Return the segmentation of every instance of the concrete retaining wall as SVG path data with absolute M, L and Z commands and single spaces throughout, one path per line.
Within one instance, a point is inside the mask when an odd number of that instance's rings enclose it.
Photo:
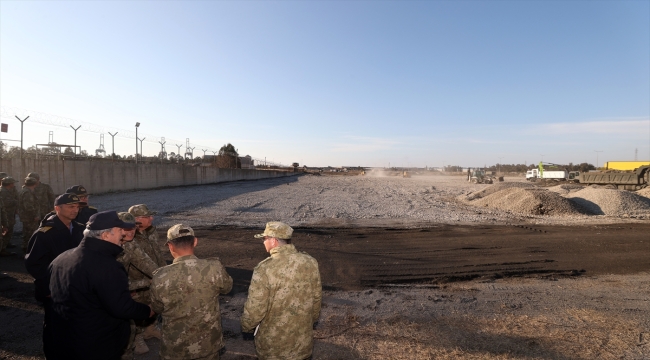
M 0 160 L 0 171 L 7 173 L 21 183 L 28 173 L 35 172 L 39 174 L 41 181 L 50 185 L 55 194 L 61 194 L 70 186 L 80 184 L 86 187 L 90 193 L 95 194 L 122 191 L 152 189 L 173 186 L 182 186 L 208 184 L 241 180 L 251 180 L 290 176 L 294 175 L 293 172 L 257 170 L 249 169 L 223 169 L 212 167 L 197 167 L 172 164 L 139 164 L 124 162 L 98 161 L 88 161 L 16 159 Z

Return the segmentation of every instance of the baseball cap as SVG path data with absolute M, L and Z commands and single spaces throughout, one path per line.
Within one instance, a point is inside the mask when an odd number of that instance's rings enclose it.
M 27 176 L 27 177 L 31 177 L 37 179 L 35 180 L 40 180 L 40 178 L 39 174 L 38 174 L 34 172 L 30 172 Z
M 16 183 L 16 180 L 14 178 L 7 176 L 3 178 L 2 179 L 2 184 L 6 184 L 7 185 L 11 184 Z
M 137 204 L 139 205 L 134 205 L 129 208 L 128 212 L 132 214 L 135 217 L 144 216 L 148 216 L 157 214 L 157 212 L 155 211 L 150 211 L 146 205 L 144 204 Z
M 74 185 L 70 187 L 64 192 L 75 194 L 79 196 L 84 195 L 89 195 L 86 189 L 81 185 Z
M 121 220 L 118 216 L 117 211 L 104 211 L 92 215 L 87 223 L 86 228 L 90 230 L 103 230 L 110 229 L 116 227 L 126 229 L 131 229 L 135 228 L 135 223 L 128 223 Z
M 283 239 L 287 240 L 291 238 L 293 232 L 293 228 L 286 224 L 281 222 L 274 221 L 272 222 L 268 222 L 265 229 L 264 233 L 255 235 L 254 238 L 273 237 L 279 239 Z
M 127 212 L 120 212 L 119 211 L 118 216 L 120 219 L 121 220 L 128 223 L 132 223 L 137 225 L 138 223 L 133 215 Z
M 78 203 L 84 205 L 85 203 L 86 202 L 81 202 L 77 195 L 73 194 L 66 193 L 59 196 L 55 199 L 54 204 L 56 206 L 58 206 L 66 204 L 71 204 Z
M 187 236 L 191 236 L 194 237 L 195 235 L 193 230 L 191 227 L 181 224 L 176 224 L 169 229 L 167 233 L 167 240 L 168 242 L 179 238 Z
M 32 177 L 26 177 L 25 180 L 24 184 L 27 186 L 37 185 L 38 180 Z

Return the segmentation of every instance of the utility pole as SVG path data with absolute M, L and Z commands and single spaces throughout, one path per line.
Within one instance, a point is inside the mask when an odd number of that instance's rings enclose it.
M 597 170 L 599 166 L 599 156 L 598 156 L 600 152 L 604 152 L 602 151 L 595 151 L 597 154 L 597 162 L 596 166 Z
M 112 155 L 113 161 L 115 156 L 114 149 L 114 139 L 115 135 L 119 132 L 112 133 L 108 132 L 112 137 Z
M 74 139 L 74 148 L 75 156 L 76 158 L 77 145 L 76 147 L 77 130 L 82 126 L 80 125 L 76 128 L 70 125 L 70 126 L 74 131 L 75 132 Z
M 137 121 L 135 125 L 136 129 L 136 145 L 135 162 L 137 166 L 138 160 L 138 129 L 140 125 L 139 121 L 138 123 Z
M 216 158 L 218 151 L 212 151 L 214 155 L 214 161 L 216 164 L 217 156 Z
M 186 155 L 189 154 L 190 156 L 190 160 L 194 159 L 193 158 L 193 152 L 195 148 L 196 147 L 187 147 L 186 154 Z
M 177 156 L 180 156 L 180 148 L 184 145 L 182 144 L 175 144 L 176 147 L 177 145 Z
M 146 137 L 143 138 L 138 140 L 140 140 L 140 156 L 143 157 L 143 148 L 142 143 Z
M 204 154 L 203 160 L 205 160 L 205 156 L 206 152 L 208 149 L 203 149 L 201 150 L 205 153 Z
M 160 160 L 162 165 L 162 159 L 167 157 L 167 154 L 165 148 L 165 144 L 166 142 L 164 137 L 163 136 L 159 142 L 161 145 L 161 151 L 159 155 Z
M 22 120 L 16 116 L 15 116 L 21 123 L 21 147 L 20 158 L 22 161 L 23 155 L 23 125 L 25 121 L 30 117 L 28 116 Z

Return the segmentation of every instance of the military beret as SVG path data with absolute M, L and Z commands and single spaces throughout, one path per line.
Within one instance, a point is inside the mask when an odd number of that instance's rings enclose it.
M 265 229 L 264 233 L 255 235 L 255 238 L 272 237 L 274 238 L 287 240 L 291 238 L 293 232 L 293 228 L 286 224 L 281 222 L 274 221 L 272 222 L 268 222 Z

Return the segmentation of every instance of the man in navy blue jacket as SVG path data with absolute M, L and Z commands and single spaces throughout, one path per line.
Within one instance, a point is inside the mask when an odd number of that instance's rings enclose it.
M 63 252 L 78 246 L 83 236 L 84 227 L 73 220 L 78 215 L 80 199 L 75 194 L 63 194 L 54 200 L 55 212 L 48 214 L 42 221 L 38 230 L 33 233 L 28 244 L 28 252 L 25 258 L 25 265 L 28 272 L 34 277 L 35 293 L 35 298 L 43 304 L 44 310 L 43 335 L 43 349 L 47 359 L 55 359 L 53 352 L 54 344 L 50 327 L 52 312 L 52 301 L 50 296 L 48 267 L 53 260 Z
M 98 212 L 92 216 L 87 224 L 83 239 L 78 247 L 64 252 L 55 259 L 50 266 L 50 288 L 54 313 L 52 325 L 57 346 L 57 357 L 67 359 L 79 359 L 118 360 L 127 346 L 130 334 L 130 326 L 129 319 L 144 320 L 154 315 L 149 306 L 134 301 L 129 294 L 127 273 L 124 268 L 115 258 L 122 252 L 121 241 L 124 233 L 122 229 L 133 229 L 135 224 L 122 222 L 115 211 Z

